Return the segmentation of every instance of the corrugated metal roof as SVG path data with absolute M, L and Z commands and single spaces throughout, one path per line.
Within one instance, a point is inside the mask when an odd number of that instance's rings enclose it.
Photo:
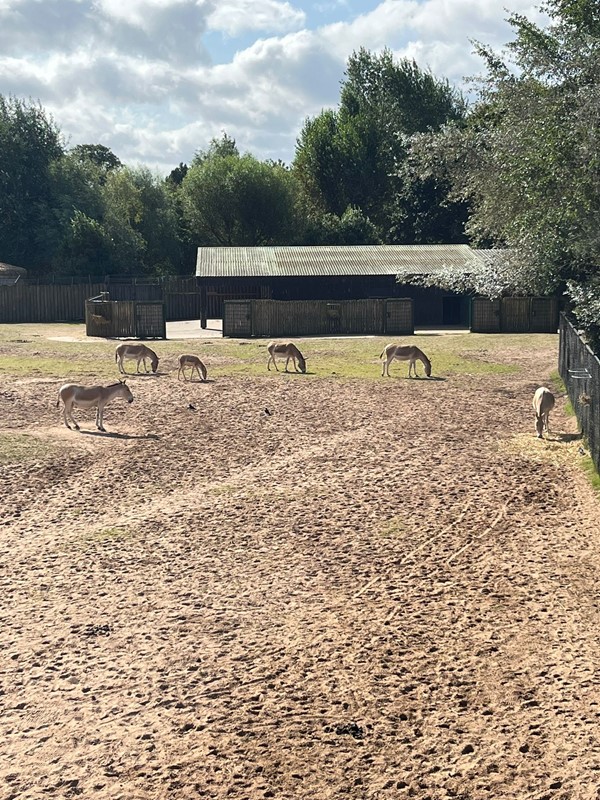
M 253 247 L 199 247 L 198 252 L 196 276 L 201 277 L 226 278 L 255 277 L 348 276 L 414 274 L 429 274 L 443 268 L 450 268 L 459 271 L 470 271 L 477 259 L 472 249 L 466 245 L 366 245 L 362 246 L 343 246 Z
M 508 248 L 482 249 L 473 249 L 474 254 L 487 266 L 505 266 L 509 262 L 512 255 L 515 254 L 515 250 Z

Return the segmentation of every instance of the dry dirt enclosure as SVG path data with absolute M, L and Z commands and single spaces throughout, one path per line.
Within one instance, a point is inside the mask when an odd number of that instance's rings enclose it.
M 9 375 L 11 343 L 3 342 L 0 360 L 0 478 L 0 799 L 85 797 L 133 800 L 196 798 L 282 798 L 377 800 L 404 798 L 600 798 L 600 696 L 598 499 L 578 466 L 580 441 L 571 440 L 575 422 L 565 414 L 563 397 L 551 417 L 552 441 L 533 439 L 532 390 L 556 370 L 556 336 L 520 338 L 469 339 L 469 361 L 435 380 L 406 380 L 406 364 L 392 367 L 393 379 L 378 378 L 376 358 L 361 378 L 345 378 L 336 355 L 335 376 L 287 376 L 224 366 L 211 383 L 184 385 L 172 373 L 130 379 L 136 402 L 108 406 L 104 424 L 120 436 L 95 434 L 89 413 L 74 412 L 85 420 L 81 434 L 67 431 L 54 404 L 60 376 Z M 305 342 L 314 366 L 330 357 L 331 342 Z M 513 372 L 476 371 L 477 361 L 514 366 Z M 449 343 L 437 339 L 438 365 Z

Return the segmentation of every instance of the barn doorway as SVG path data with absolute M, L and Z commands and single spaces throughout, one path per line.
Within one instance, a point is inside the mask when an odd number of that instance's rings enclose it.
M 460 325 L 462 321 L 461 317 L 462 299 L 460 296 L 446 296 L 442 298 L 442 321 L 443 325 Z

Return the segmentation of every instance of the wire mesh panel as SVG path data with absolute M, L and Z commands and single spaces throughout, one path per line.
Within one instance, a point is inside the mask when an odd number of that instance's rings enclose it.
M 138 302 L 134 304 L 135 308 L 135 327 L 136 331 L 135 335 L 139 338 L 159 338 L 166 339 L 165 308 L 164 303 L 160 302 L 148 303 Z
M 500 309 L 500 301 L 481 297 L 474 297 L 471 302 L 471 324 L 470 329 L 473 332 L 492 333 L 500 332 L 501 328 Z
M 600 471 L 600 361 L 564 314 L 561 313 L 559 331 L 559 373 L 566 387 L 569 398 L 582 431 L 587 440 L 591 456 L 597 470 Z
M 529 332 L 530 328 L 531 297 L 507 297 L 500 300 L 500 328 L 502 332 L 509 333 L 522 333 Z
M 340 333 L 345 334 L 381 334 L 383 331 L 383 301 L 379 299 L 366 299 L 362 300 L 357 300 L 345 301 L 340 303 Z
M 223 317 L 223 337 L 248 337 L 252 336 L 252 301 L 235 301 L 232 300 L 224 302 Z
M 530 322 L 530 332 L 542 332 L 554 333 L 558 330 L 559 322 L 558 297 L 531 297 Z
M 385 305 L 384 318 L 384 332 L 389 334 L 400 335 L 414 333 L 414 317 L 413 300 L 410 298 L 400 298 L 396 299 L 388 299 L 384 301 Z

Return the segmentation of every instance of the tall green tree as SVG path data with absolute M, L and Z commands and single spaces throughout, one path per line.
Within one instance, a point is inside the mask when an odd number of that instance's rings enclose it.
M 566 289 L 582 310 L 592 302 L 590 293 L 599 292 L 600 232 L 600 6 L 590 0 L 550 0 L 541 7 L 550 15 L 550 24 L 542 29 L 520 14 L 510 17 L 515 36 L 503 58 L 485 46 L 478 46 L 488 68 L 479 86 L 479 99 L 465 127 L 450 126 L 439 136 L 422 137 L 413 143 L 425 161 L 427 151 L 432 162 L 444 164 L 457 196 L 468 202 L 471 208 L 468 230 L 473 240 L 506 245 L 513 251 L 511 267 L 501 279 L 489 273 L 480 276 L 479 290 L 492 295 L 505 291 L 548 292 Z
M 306 121 L 297 144 L 294 166 L 307 196 L 315 209 L 340 216 L 347 207 L 359 208 L 377 228 L 383 241 L 394 241 L 398 231 L 396 197 L 403 184 L 399 174 L 399 166 L 407 156 L 401 135 L 438 128 L 445 122 L 465 117 L 465 105 L 461 95 L 445 81 L 437 79 L 429 72 L 420 69 L 415 62 L 407 59 L 396 62 L 388 49 L 378 55 L 362 49 L 350 57 L 341 93 L 339 109 L 323 111 L 317 118 Z
M 295 211 L 297 196 L 295 179 L 288 169 L 278 164 L 260 162 L 249 154 L 239 155 L 235 147 L 211 147 L 208 152 L 197 155 L 181 184 L 181 195 L 184 213 L 197 245 L 250 246 L 289 243 L 297 236 Z
M 56 242 L 60 235 L 56 227 L 57 223 L 50 203 L 52 179 L 51 170 L 53 163 L 63 155 L 64 147 L 59 130 L 39 105 L 0 95 L 0 259 L 33 270 L 47 269 Z

